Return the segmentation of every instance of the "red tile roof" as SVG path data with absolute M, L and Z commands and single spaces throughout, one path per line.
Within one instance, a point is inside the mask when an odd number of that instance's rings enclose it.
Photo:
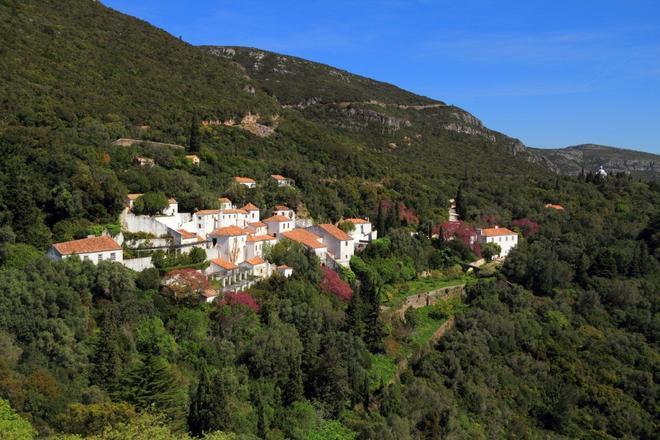
M 242 209 L 246 211 L 259 211 L 259 208 L 254 205 L 255 204 L 249 203 L 247 204 L 240 209 Z
M 287 179 L 283 176 L 278 174 L 275 174 L 271 175 L 272 178 L 276 180 L 283 180 Z
M 250 242 L 270 241 L 276 240 L 275 239 L 275 237 L 268 235 L 255 235 L 257 236 L 252 236 L 248 237 L 247 241 Z
M 292 268 L 286 265 L 287 264 L 284 264 L 277 266 L 277 269 L 282 270 L 290 269 Z
M 219 258 L 211 260 L 211 263 L 216 265 L 226 270 L 233 270 L 238 269 L 237 265 L 229 261 L 222 259 Z
M 219 202 L 224 203 L 231 203 L 231 200 L 225 197 L 219 197 L 218 200 Z
M 100 236 L 53 244 L 53 246 L 60 255 L 64 255 L 81 254 L 116 250 L 120 250 L 123 248 L 109 236 Z
M 275 208 L 276 211 L 284 211 L 282 210 L 289 211 L 293 210 L 285 205 L 276 205 Z
M 247 214 L 247 211 L 243 209 L 225 209 L 227 210 L 222 210 L 222 213 L 227 214 Z
M 344 220 L 355 224 L 366 224 L 370 223 L 368 220 L 360 218 L 348 218 Z
M 215 297 L 219 295 L 219 293 L 217 290 L 213 289 L 207 289 L 203 291 L 201 295 L 207 298 L 211 298 Z
M 234 236 L 247 235 L 251 232 L 237 226 L 229 226 L 225 227 L 221 227 L 216 229 L 208 235 L 213 237 L 222 236 Z
M 545 207 L 548 208 L 552 209 L 557 210 L 563 211 L 565 209 L 563 206 L 556 204 L 546 204 Z
M 177 230 L 177 231 L 181 236 L 182 238 L 187 239 L 195 238 L 197 235 L 188 231 L 181 229 Z
M 216 209 L 207 209 L 205 210 L 200 210 L 196 212 L 195 211 L 195 215 L 211 215 L 218 214 L 220 211 Z
M 481 230 L 481 234 L 482 236 L 491 237 L 496 236 L 513 235 L 517 235 L 517 233 L 510 230 L 506 228 L 500 227 L 494 227 L 492 228 L 485 228 Z
M 306 230 L 302 229 L 296 229 L 286 232 L 281 235 L 291 240 L 295 241 L 308 247 L 313 249 L 317 249 L 326 248 L 326 246 L 320 242 L 321 238 L 314 234 Z
M 268 226 L 264 223 L 259 221 L 260 222 L 254 222 L 248 223 L 248 226 L 254 227 L 255 228 L 264 227 Z
M 286 222 L 293 221 L 289 218 L 285 216 L 277 215 L 273 216 L 263 220 L 264 223 L 276 222 L 280 223 L 281 222 Z
M 254 179 L 246 177 L 236 176 L 235 178 L 234 176 L 234 181 L 238 183 L 256 183 Z
M 246 262 L 251 265 L 255 266 L 256 265 L 264 264 L 265 262 L 265 260 L 263 258 L 259 257 L 252 257 L 254 258 L 247 259 Z
M 334 225 L 332 224 L 319 224 L 318 227 L 334 238 L 338 240 L 343 241 L 351 240 L 352 238 L 346 233 Z
M 132 194 L 128 194 L 127 197 L 130 200 L 135 200 L 143 195 L 143 193 L 130 193 Z

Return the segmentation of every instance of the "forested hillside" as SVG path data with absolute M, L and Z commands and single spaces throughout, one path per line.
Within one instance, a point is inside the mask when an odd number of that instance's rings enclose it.
M 622 175 L 561 177 L 530 162 L 517 140 L 483 127 L 475 117 L 455 107 L 329 67 L 251 49 L 194 47 L 149 25 L 90 0 L 41 1 L 9 0 L 0 3 L 0 76 L 0 429 L 3 436 L 112 439 L 123 438 L 413 439 L 436 438 L 653 438 L 657 431 L 660 225 L 660 186 Z M 371 216 L 382 237 L 351 260 L 351 268 L 340 274 L 321 269 L 315 255 L 285 241 L 269 250 L 269 260 L 295 269 L 292 278 L 272 277 L 248 291 L 227 295 L 215 304 L 199 303 L 199 293 L 210 286 L 195 278 L 180 291 L 162 286 L 158 269 L 136 273 L 110 261 L 96 265 L 74 259 L 54 263 L 43 255 L 51 243 L 119 229 L 118 218 L 128 192 L 159 192 L 178 200 L 180 212 L 217 207 L 219 196 L 228 196 L 239 206 L 248 201 L 263 208 L 282 202 L 323 222 L 350 216 Z M 459 241 L 430 238 L 434 226 L 447 219 L 449 199 L 455 197 L 460 218 L 476 226 L 503 225 L 521 232 L 521 242 L 502 266 L 489 265 L 476 275 L 463 270 L 477 256 Z M 463 300 L 405 311 L 395 320 L 386 309 L 422 286 L 456 282 L 466 284 Z M 185 160 L 186 150 L 141 143 L 129 147 L 111 144 L 121 137 L 180 144 L 200 156 L 199 168 Z M 450 320 L 456 324 L 437 344 L 423 347 L 437 327 Z M 266 183 L 273 172 L 295 178 L 295 189 Z M 254 177 L 260 185 L 252 191 L 231 184 L 233 175 Z M 155 159 L 153 168 L 133 165 L 136 154 Z M 259 136 L 249 129 L 255 125 L 269 128 Z M 548 203 L 563 205 L 563 212 L 544 207 Z M 395 375 L 400 360 L 410 363 Z

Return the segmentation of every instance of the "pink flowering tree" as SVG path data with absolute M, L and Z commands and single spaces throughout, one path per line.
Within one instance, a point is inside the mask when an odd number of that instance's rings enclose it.
M 351 300 L 353 292 L 349 284 L 341 279 L 338 273 L 327 267 L 322 267 L 324 276 L 320 284 L 321 290 L 334 295 L 343 301 L 347 302 Z
M 240 305 L 245 306 L 251 309 L 257 314 L 261 308 L 253 296 L 246 292 L 238 291 L 240 292 L 226 292 L 222 300 L 218 304 L 220 307 L 225 306 L 229 306 Z

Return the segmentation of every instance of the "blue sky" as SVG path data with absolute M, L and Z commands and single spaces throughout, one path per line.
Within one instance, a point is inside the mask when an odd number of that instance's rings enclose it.
M 256 47 L 314 60 L 397 85 L 403 88 L 462 107 L 481 119 L 488 127 L 519 138 L 529 146 L 558 147 L 590 142 L 650 151 L 660 154 L 660 1 L 656 0 L 435 0 L 309 0 L 303 1 L 205 0 L 103 0 L 107 6 L 143 19 L 193 44 L 239 45 Z

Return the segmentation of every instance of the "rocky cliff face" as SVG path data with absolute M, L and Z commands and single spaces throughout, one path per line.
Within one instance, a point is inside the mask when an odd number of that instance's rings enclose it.
M 471 114 L 459 109 L 456 109 L 451 112 L 450 116 L 452 120 L 444 124 L 444 128 L 449 131 L 483 137 L 494 143 L 496 140 L 496 136 L 492 131 L 483 126 L 481 121 Z

